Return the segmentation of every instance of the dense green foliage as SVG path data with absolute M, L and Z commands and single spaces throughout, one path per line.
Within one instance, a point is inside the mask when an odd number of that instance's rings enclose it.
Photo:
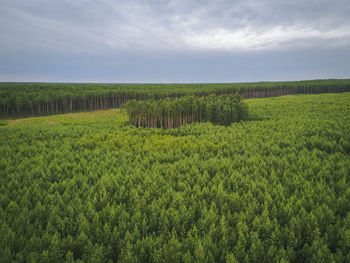
M 8 121 L 8 125 L 0 127 L 0 262 L 219 262 L 350 262 L 350 92 L 340 94 L 298 95 L 275 98 L 247 100 L 251 120 L 232 124 L 228 127 L 204 123 L 195 123 L 172 129 L 137 128 L 126 124 L 127 115 L 117 110 L 94 113 L 83 113 Z
M 241 95 L 237 94 L 235 95 L 227 95 L 215 96 L 213 95 L 205 97 L 186 96 L 174 99 L 156 100 L 145 100 L 141 101 L 131 100 L 127 102 L 124 106 L 129 116 L 129 123 L 137 127 L 166 128 L 176 128 L 182 125 L 189 124 L 195 122 L 207 122 L 209 121 L 215 124 L 225 125 L 229 125 L 234 122 L 248 119 L 248 106 L 242 100 Z
M 119 108 L 121 104 L 133 99 L 139 100 L 148 99 L 156 99 L 169 97 L 174 98 L 186 95 L 191 95 L 202 96 L 212 94 L 228 94 L 239 93 L 246 98 L 257 98 L 278 96 L 290 94 L 311 93 L 338 92 L 350 91 L 350 79 L 342 80 L 320 80 L 285 82 L 267 82 L 245 83 L 191 84 L 82 84 L 68 83 L 64 84 L 56 83 L 0 83 L 0 118 L 6 118 L 16 116 L 47 115 L 80 111 L 89 111 L 98 109 Z

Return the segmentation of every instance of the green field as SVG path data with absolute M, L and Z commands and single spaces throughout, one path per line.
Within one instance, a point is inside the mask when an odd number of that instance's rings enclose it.
M 350 92 L 312 95 L 298 95 L 246 100 L 249 107 L 249 120 L 232 124 L 226 127 L 207 123 L 195 123 L 172 129 L 139 128 L 129 125 L 127 113 L 118 109 L 9 120 L 0 122 L 0 262 L 228 262 L 350 262 Z

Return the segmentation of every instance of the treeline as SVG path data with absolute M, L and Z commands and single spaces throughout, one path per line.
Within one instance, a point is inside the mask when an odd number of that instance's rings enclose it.
M 205 122 L 209 121 L 215 124 L 224 125 L 229 125 L 233 122 L 247 119 L 248 115 L 248 106 L 241 100 L 242 96 L 238 94 L 234 95 L 227 95 L 202 97 L 188 96 L 175 99 L 155 100 L 147 100 L 141 101 L 131 100 L 125 104 L 125 108 L 129 116 L 129 123 L 137 127 L 166 128 L 176 128 L 183 125 L 195 122 Z
M 239 93 L 245 98 L 257 98 L 278 96 L 291 94 L 314 93 L 337 92 L 343 92 L 350 91 L 350 79 L 338 80 L 330 80 L 318 80 L 286 82 L 266 82 L 244 83 L 223 83 L 201 84 L 87 84 L 65 83 L 0 83 L 0 118 L 21 117 L 28 116 L 49 115 L 81 111 L 87 111 L 112 108 L 118 108 L 124 103 L 133 99 L 138 100 L 168 98 L 176 98 L 188 95 L 201 96 L 206 96 L 212 94 L 218 95 Z

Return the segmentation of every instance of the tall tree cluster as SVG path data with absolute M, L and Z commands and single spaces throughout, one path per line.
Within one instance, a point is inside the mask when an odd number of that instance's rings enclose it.
M 227 95 L 202 97 L 188 96 L 175 99 L 155 100 L 148 100 L 140 101 L 132 100 L 128 102 L 124 106 L 129 116 L 130 125 L 131 124 L 137 127 L 164 128 L 176 128 L 182 125 L 189 124 L 195 122 L 205 122 L 209 121 L 215 124 L 225 125 L 229 125 L 233 122 L 244 120 L 248 118 L 248 105 L 242 101 L 242 96 L 238 94 L 234 95 Z

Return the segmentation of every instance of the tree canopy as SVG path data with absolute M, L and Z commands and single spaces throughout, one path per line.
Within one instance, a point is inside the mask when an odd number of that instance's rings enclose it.
M 229 125 L 233 122 L 235 122 L 248 119 L 248 105 L 242 101 L 242 96 L 237 94 L 235 95 L 227 95 L 202 97 L 188 96 L 175 99 L 155 100 L 148 100 L 140 101 L 132 100 L 127 102 L 124 107 L 126 109 L 129 116 L 129 122 L 133 125 L 137 127 L 166 128 L 176 128 L 182 125 L 189 124 L 195 122 L 207 122 L 209 121 L 215 124 L 225 125 Z

